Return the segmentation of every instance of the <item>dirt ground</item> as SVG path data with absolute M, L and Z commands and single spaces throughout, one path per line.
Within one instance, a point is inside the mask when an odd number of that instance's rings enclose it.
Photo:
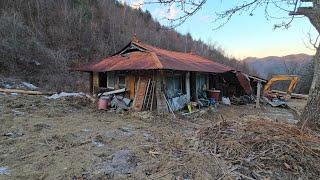
M 319 145 L 304 145 L 311 151 L 304 150 L 303 158 L 299 160 L 287 158 L 295 150 L 289 149 L 285 151 L 280 149 L 287 154 L 275 157 L 274 154 L 265 153 L 272 148 L 275 152 L 281 141 L 270 139 L 274 137 L 285 137 L 280 134 L 262 142 L 269 147 L 266 152 L 262 146 L 255 150 L 255 159 L 250 161 L 251 155 L 246 152 L 252 152 L 258 137 L 263 137 L 269 127 L 286 127 L 296 130 L 294 123 L 298 121 L 296 116 L 289 109 L 281 109 L 264 106 L 260 109 L 256 109 L 253 105 L 233 106 L 226 106 L 220 105 L 215 108 L 205 109 L 188 117 L 180 115 L 174 120 L 171 115 L 160 116 L 147 112 L 125 112 L 119 115 L 114 112 L 98 111 L 89 100 L 81 98 L 65 98 L 57 100 L 50 100 L 43 96 L 10 95 L 0 94 L 0 132 L 0 179 L 265 179 L 316 179 L 320 177 L 319 170 Z M 308 142 L 320 142 L 317 135 L 309 131 Z M 255 131 L 247 131 L 256 124 L 265 127 Z M 286 141 L 292 138 L 283 138 L 281 143 Z M 266 161 L 261 157 L 273 159 Z M 293 138 L 291 142 L 296 142 Z M 253 144 L 252 139 L 256 140 Z M 272 141 L 273 145 L 269 146 Z

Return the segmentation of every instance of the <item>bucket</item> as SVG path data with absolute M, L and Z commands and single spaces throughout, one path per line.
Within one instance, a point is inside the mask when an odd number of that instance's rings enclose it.
M 103 97 L 99 99 L 98 104 L 98 109 L 101 110 L 106 110 L 108 106 L 108 99 L 107 98 L 103 98 Z
M 220 90 L 208 90 L 208 98 L 213 98 L 217 101 L 220 101 Z

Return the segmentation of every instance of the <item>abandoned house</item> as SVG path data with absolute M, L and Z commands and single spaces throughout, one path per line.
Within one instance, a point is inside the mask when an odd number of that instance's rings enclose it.
M 236 96 L 238 97 L 244 94 L 252 94 L 252 90 L 249 79 L 246 75 L 231 68 L 208 59 L 204 58 L 193 53 L 185 53 L 166 50 L 162 49 L 143 43 L 134 38 L 130 43 L 117 53 L 100 61 L 73 70 L 90 73 L 90 91 L 94 94 L 113 91 L 122 92 L 126 98 L 132 100 L 132 107 L 137 110 L 158 110 L 158 112 L 167 111 L 174 111 L 184 108 L 186 104 L 191 101 L 196 102 L 207 99 L 208 92 L 218 92 L 218 96 L 214 95 L 216 102 L 223 96 L 229 97 Z

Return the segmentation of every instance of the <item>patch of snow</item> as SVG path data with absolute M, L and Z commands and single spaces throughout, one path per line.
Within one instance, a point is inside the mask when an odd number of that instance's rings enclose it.
M 20 111 L 13 109 L 12 110 L 13 114 L 16 116 L 20 116 L 24 115 L 24 112 L 20 112 Z
M 80 131 L 87 132 L 91 132 L 91 130 L 86 128 L 84 129 L 83 129 Z
M 93 140 L 92 139 L 92 143 L 96 146 L 99 147 L 103 147 L 105 145 L 103 143 Z
M 12 87 L 12 86 L 8 84 L 3 85 L 6 87 L 4 88 L 11 89 Z
M 9 175 L 10 174 L 10 170 L 6 167 L 0 167 L 0 175 Z
M 32 63 L 36 65 L 36 66 L 40 66 L 42 64 L 40 62 L 36 60 L 32 60 Z
M 6 136 L 12 138 L 20 137 L 24 135 L 25 134 L 21 131 L 23 130 L 18 129 L 18 130 L 6 133 L 3 134 L 3 136 Z
M 58 99 L 64 97 L 74 96 L 78 96 L 82 97 L 85 96 L 85 93 L 82 92 L 78 93 L 72 93 L 60 92 L 62 93 L 57 94 L 59 93 L 53 94 L 53 95 L 46 98 L 50 99 Z
M 31 90 L 35 90 L 39 88 L 38 87 L 30 83 L 24 82 L 20 83 L 27 88 Z

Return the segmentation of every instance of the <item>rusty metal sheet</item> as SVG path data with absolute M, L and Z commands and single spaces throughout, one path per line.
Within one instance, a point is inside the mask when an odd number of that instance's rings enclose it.
M 126 56 L 116 55 L 110 57 L 102 60 L 102 61 L 84 66 L 83 67 L 72 69 L 77 71 L 98 72 L 114 71 L 119 70 L 142 70 L 161 69 L 170 70 L 191 71 L 200 72 L 217 73 L 221 73 L 234 70 L 232 68 L 202 57 L 192 53 L 185 53 L 166 50 L 154 47 L 153 46 L 134 41 L 130 42 L 147 50 L 145 51 L 137 51 L 126 54 Z
M 251 85 L 250 86 L 250 81 L 248 77 L 244 74 L 243 73 L 238 71 L 237 73 L 236 71 L 236 76 L 242 88 L 245 90 L 246 94 L 252 94 L 253 91 Z

